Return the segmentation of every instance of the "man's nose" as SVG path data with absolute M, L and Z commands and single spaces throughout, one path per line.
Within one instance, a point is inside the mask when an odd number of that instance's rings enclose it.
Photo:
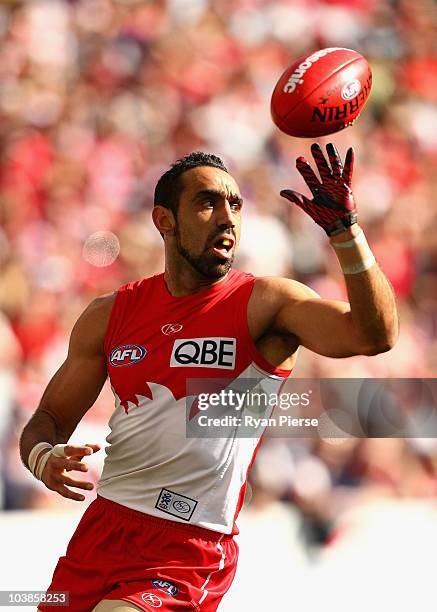
M 217 226 L 224 226 L 224 229 L 229 228 L 233 228 L 235 225 L 235 221 L 233 213 L 230 205 L 227 200 L 219 209 L 217 217 Z

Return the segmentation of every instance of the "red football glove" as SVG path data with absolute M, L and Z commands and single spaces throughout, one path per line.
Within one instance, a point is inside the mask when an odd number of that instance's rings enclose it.
M 314 143 L 310 148 L 321 178 L 321 183 L 306 159 L 300 156 L 296 161 L 296 166 L 313 195 L 313 200 L 309 200 L 306 196 L 292 190 L 282 190 L 279 195 L 296 204 L 312 217 L 314 221 L 324 229 L 329 236 L 336 235 L 357 222 L 357 212 L 351 188 L 351 184 L 354 160 L 354 152 L 352 148 L 347 151 L 344 168 L 336 148 L 333 144 L 329 143 L 326 148 L 331 168 L 328 164 L 319 145 Z

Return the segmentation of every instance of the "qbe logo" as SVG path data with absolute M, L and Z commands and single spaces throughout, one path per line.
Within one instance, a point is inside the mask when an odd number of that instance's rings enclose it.
M 231 369 L 235 369 L 236 349 L 236 338 L 208 337 L 210 338 L 201 338 L 183 339 L 175 340 L 170 361 L 170 367 L 197 367 L 208 368 Z
M 129 344 L 116 347 L 111 351 L 109 360 L 112 366 L 116 367 L 121 366 L 126 366 L 131 365 L 138 362 L 144 358 L 147 354 L 147 350 L 142 346 L 133 344 Z

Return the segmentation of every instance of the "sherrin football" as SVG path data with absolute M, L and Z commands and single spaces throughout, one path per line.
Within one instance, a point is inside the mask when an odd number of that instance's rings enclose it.
M 337 132 L 353 124 L 360 114 L 368 98 L 372 83 L 372 72 L 367 60 L 355 50 L 334 47 L 320 50 L 299 59 L 284 72 L 277 83 L 273 92 L 271 102 L 271 113 L 274 122 L 280 130 L 291 136 L 307 138 L 327 135 Z

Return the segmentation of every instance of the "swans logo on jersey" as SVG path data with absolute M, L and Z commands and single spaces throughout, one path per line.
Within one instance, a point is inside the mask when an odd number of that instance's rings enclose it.
M 112 350 L 110 356 L 110 361 L 111 365 L 115 367 L 132 365 L 138 362 L 144 358 L 147 354 L 147 350 L 143 346 L 132 344 L 128 344 L 117 347 Z
M 170 361 L 170 367 L 197 367 L 208 368 L 231 369 L 235 369 L 236 347 L 236 338 L 208 337 L 210 338 L 201 338 L 183 339 L 175 340 Z
M 161 327 L 161 330 L 163 334 L 168 335 L 179 332 L 183 329 L 183 325 L 181 324 L 173 324 L 169 323 Z

